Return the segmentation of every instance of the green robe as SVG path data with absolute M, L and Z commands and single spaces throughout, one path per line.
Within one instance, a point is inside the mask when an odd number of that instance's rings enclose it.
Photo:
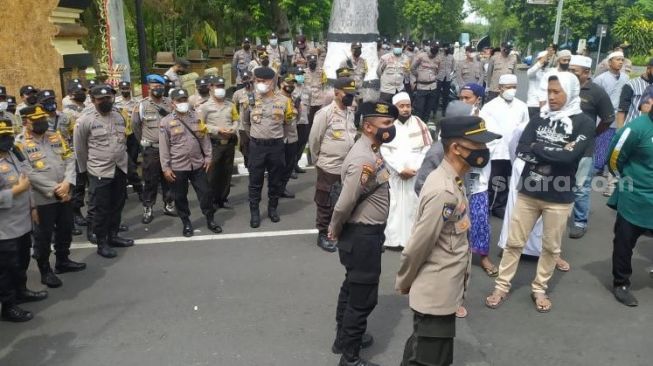
M 619 180 L 617 187 L 607 203 L 609 207 L 617 210 L 620 215 L 632 224 L 649 229 L 653 229 L 653 122 L 649 115 L 642 115 L 619 130 L 611 142 L 610 149 L 609 169 Z

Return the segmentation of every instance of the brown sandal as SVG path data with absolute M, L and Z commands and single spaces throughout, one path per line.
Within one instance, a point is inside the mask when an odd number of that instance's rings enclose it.
M 485 301 L 485 305 L 489 308 L 494 309 L 496 309 L 501 306 L 502 303 L 507 299 L 508 295 L 508 293 L 498 290 L 495 289 L 490 296 L 487 297 Z
M 481 267 L 489 277 L 497 277 L 499 272 L 498 268 L 496 266 L 492 265 L 489 267 Z
M 570 265 L 568 262 L 561 258 L 559 258 L 556 262 L 556 268 L 558 271 L 565 272 L 569 272 L 570 270 Z
M 542 293 L 533 293 L 532 292 L 531 297 L 535 305 L 536 309 L 539 313 L 549 313 L 552 307 L 552 303 L 550 299 L 546 294 Z

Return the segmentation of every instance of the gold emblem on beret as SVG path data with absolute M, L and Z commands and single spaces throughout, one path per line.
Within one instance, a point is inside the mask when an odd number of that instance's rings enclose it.
M 375 109 L 377 113 L 386 114 L 389 112 L 389 108 L 387 105 L 383 104 L 377 104 Z

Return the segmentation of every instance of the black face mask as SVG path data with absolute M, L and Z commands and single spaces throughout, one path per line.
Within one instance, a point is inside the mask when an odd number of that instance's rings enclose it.
M 26 100 L 27 104 L 32 105 L 36 104 L 37 102 L 37 96 L 35 95 L 31 95 L 26 98 Z
M 8 106 L 6 110 L 8 112 L 12 114 L 15 114 L 16 110 L 16 106 L 14 105 L 10 106 Z
M 396 128 L 393 124 L 392 126 L 385 128 L 378 128 L 376 133 L 375 136 L 376 140 L 382 143 L 388 143 L 394 140 L 394 139 L 396 135 Z
M 102 113 L 110 113 L 113 107 L 113 102 L 111 101 L 103 101 L 98 104 L 98 110 Z
M 121 92 L 121 95 L 125 98 L 129 98 L 131 96 L 131 92 Z
M 317 63 L 315 62 L 309 62 L 309 67 L 311 70 L 315 70 L 317 66 Z
M 287 86 L 285 87 L 284 88 L 284 92 L 285 90 L 288 94 L 292 94 L 294 92 L 295 88 L 294 86 Z
M 44 133 L 48 130 L 49 126 L 49 124 L 47 120 L 43 119 L 41 120 L 32 122 L 32 130 L 34 134 L 40 135 Z
M 156 98 L 161 98 L 164 94 L 165 90 L 166 89 L 162 88 L 151 89 L 151 95 Z
M 269 66 L 270 61 L 268 60 L 270 59 L 263 59 L 265 60 L 261 60 L 263 61 L 261 62 L 263 66 L 267 66 L 265 67 Z
M 341 100 L 343 104 L 347 107 L 351 106 L 353 103 L 354 99 L 354 95 L 352 94 L 345 94 L 342 98 Z
M 198 91 L 200 95 L 205 95 L 209 94 L 210 90 L 208 87 L 200 87 L 198 90 Z
M 354 50 L 352 54 L 353 54 L 354 57 L 360 57 L 362 53 L 363 52 L 359 49 L 355 49 L 357 50 Z
M 247 44 L 243 46 L 243 49 L 247 51 L 250 50 L 251 46 L 248 44 Z
M 488 148 L 480 149 L 468 149 L 464 147 L 462 148 L 469 150 L 470 154 L 466 157 L 462 157 L 470 167 L 475 168 L 483 168 L 489 163 L 490 159 L 490 151 Z
M 86 98 L 86 94 L 81 93 L 77 93 L 73 95 L 73 100 L 79 103 L 81 103 L 85 102 Z
M 437 55 L 437 54 L 439 51 L 439 49 L 435 48 L 432 47 L 430 50 L 430 54 L 433 56 Z
M 55 112 L 57 109 L 57 103 L 53 101 L 52 102 L 44 103 L 43 104 L 43 108 L 48 112 Z
M 559 66 L 561 70 L 566 71 L 569 69 L 569 65 L 568 63 L 566 64 L 560 63 Z
M 5 153 L 10 151 L 14 145 L 14 136 L 12 135 L 2 135 L 4 136 L 0 136 L 0 152 L 4 152 Z

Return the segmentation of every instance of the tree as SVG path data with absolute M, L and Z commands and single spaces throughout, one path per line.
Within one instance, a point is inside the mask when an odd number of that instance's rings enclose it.
M 613 33 L 621 40 L 630 44 L 630 51 L 633 56 L 648 56 L 653 55 L 653 20 L 646 18 L 644 9 L 639 6 L 637 6 L 630 9 L 617 19 L 615 26 L 613 28 Z
M 520 23 L 517 16 L 509 11 L 506 5 L 506 0 L 469 0 L 469 4 L 473 11 L 474 11 L 489 21 L 488 33 L 492 42 L 497 45 L 503 41 L 510 40 L 517 32 L 520 26 Z
M 457 39 L 462 21 L 465 16 L 463 9 L 464 0 L 379 0 L 379 26 L 382 34 L 390 36 L 402 35 L 412 39 L 434 38 L 444 41 L 453 41 Z

